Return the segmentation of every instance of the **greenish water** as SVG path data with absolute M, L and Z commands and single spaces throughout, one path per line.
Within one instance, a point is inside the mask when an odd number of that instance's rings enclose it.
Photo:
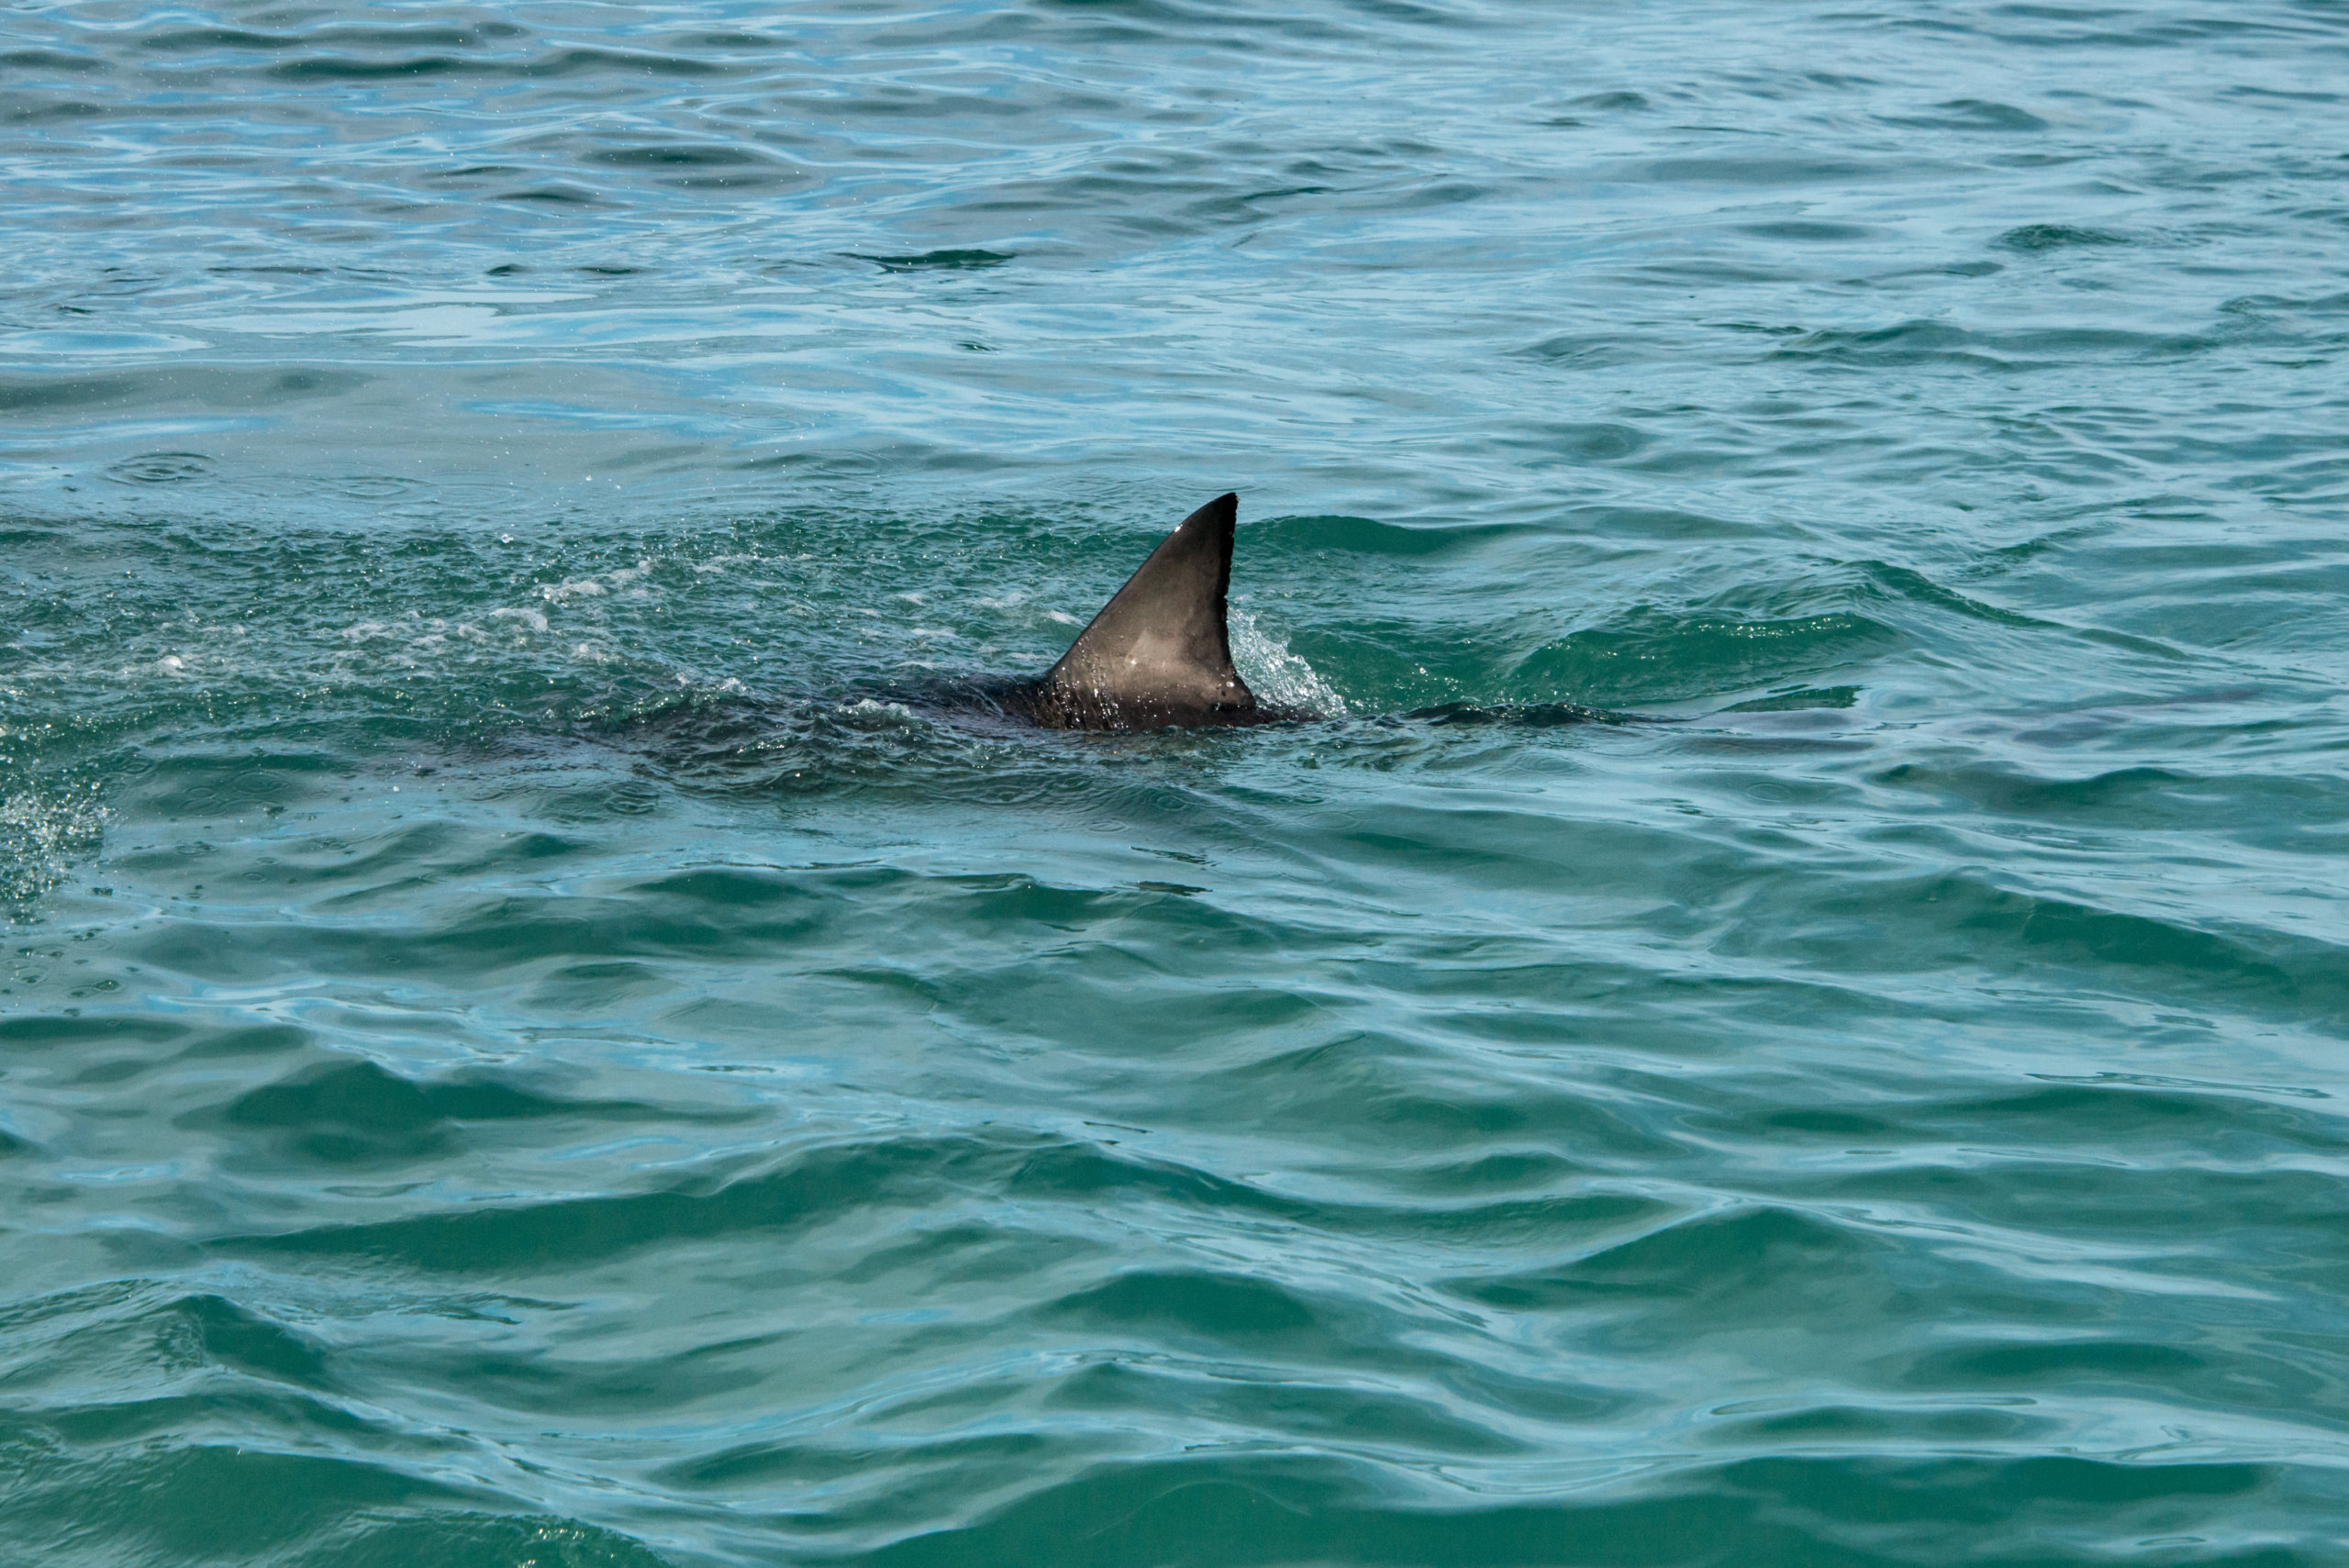
M 2349 12 L 2343 6 L 1220 4 L 155 7 L 91 2 L 0 8 L 0 1561 L 11 1564 L 2320 1564 L 2349 1557 L 2349 951 L 2338 893 L 2349 870 Z M 1226 487 L 1241 493 L 1235 633 L 1258 691 L 1328 717 L 1251 732 L 1105 737 L 1022 731 L 924 699 L 978 674 L 1041 671 L 1168 525 Z

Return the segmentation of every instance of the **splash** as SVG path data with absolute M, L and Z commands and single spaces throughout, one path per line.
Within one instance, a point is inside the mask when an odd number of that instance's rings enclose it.
M 1249 611 L 1236 604 L 1229 607 L 1228 621 L 1233 662 L 1262 704 L 1272 706 L 1306 710 L 1324 717 L 1341 717 L 1348 712 L 1344 699 L 1278 636 L 1264 629 Z
M 0 918 L 31 918 L 40 899 L 61 883 L 75 862 L 96 851 L 106 814 L 93 783 L 79 783 L 58 788 L 32 784 L 13 788 L 0 797 Z

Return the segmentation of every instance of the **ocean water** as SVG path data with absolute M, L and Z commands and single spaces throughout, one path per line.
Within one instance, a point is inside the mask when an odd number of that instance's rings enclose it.
M 1292 0 L 260 6 L 15 0 L 0 23 L 0 1563 L 34 1565 L 2323 1564 L 2349 1560 L 2349 6 Z M 1259 692 L 1323 717 L 1254 731 L 1106 736 L 1025 731 L 930 699 L 974 675 L 1041 671 L 1172 522 L 1225 488 L 1241 494 L 1234 638 Z

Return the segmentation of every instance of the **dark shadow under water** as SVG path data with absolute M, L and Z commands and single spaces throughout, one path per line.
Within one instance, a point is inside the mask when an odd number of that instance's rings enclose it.
M 1268 706 L 1216 725 L 1071 730 L 1034 722 L 1032 681 L 985 674 L 940 673 L 917 681 L 859 681 L 828 695 L 685 693 L 664 704 L 584 722 L 573 733 L 632 754 L 641 765 L 672 781 L 730 793 L 788 792 L 876 783 L 885 773 L 907 776 L 1021 772 L 1040 761 L 1065 761 L 1144 743 L 1155 752 L 1186 750 L 1235 730 L 1356 732 L 1470 728 L 1532 731 L 1575 727 L 1686 723 L 1683 718 L 1627 713 L 1567 703 L 1452 704 L 1370 717 L 1328 716 L 1302 709 Z

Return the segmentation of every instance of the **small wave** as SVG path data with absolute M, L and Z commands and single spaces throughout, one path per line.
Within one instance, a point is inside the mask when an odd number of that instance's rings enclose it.
M 2081 226 L 2056 224 L 2032 224 L 2010 229 L 2000 236 L 1997 243 L 2004 249 L 2025 252 L 2036 252 L 2072 248 L 2124 246 L 2132 242 L 2127 237 L 2107 230 Z
M 2050 129 L 2049 122 L 2026 110 L 1998 102 L 1967 98 L 1948 101 L 1936 106 L 1936 114 L 1878 116 L 1880 123 L 1909 128 L 1941 131 L 2035 132 Z
M 1886 624 L 1845 611 L 1773 619 L 1731 619 L 1715 616 L 1675 617 L 1642 609 L 1607 627 L 1581 629 L 1533 651 L 1521 662 L 1511 680 L 1531 700 L 1597 703 L 1667 702 L 1771 686 L 1879 655 L 1900 641 L 1900 633 Z
M 1861 688 L 1853 685 L 1820 688 L 1806 687 L 1775 693 L 1736 704 L 1720 711 L 1727 713 L 1752 713 L 1850 708 L 1855 704 Z
M 978 249 L 936 250 L 916 255 L 890 256 L 853 254 L 853 259 L 873 262 L 885 272 L 947 271 L 984 270 L 1001 266 L 1014 260 L 1014 256 Z
M 1583 724 L 1622 724 L 1635 722 L 1639 717 L 1572 703 L 1543 703 L 1486 705 L 1468 703 L 1453 703 L 1411 710 L 1404 717 L 1442 726 L 1507 726 L 1523 728 L 1544 728 Z

